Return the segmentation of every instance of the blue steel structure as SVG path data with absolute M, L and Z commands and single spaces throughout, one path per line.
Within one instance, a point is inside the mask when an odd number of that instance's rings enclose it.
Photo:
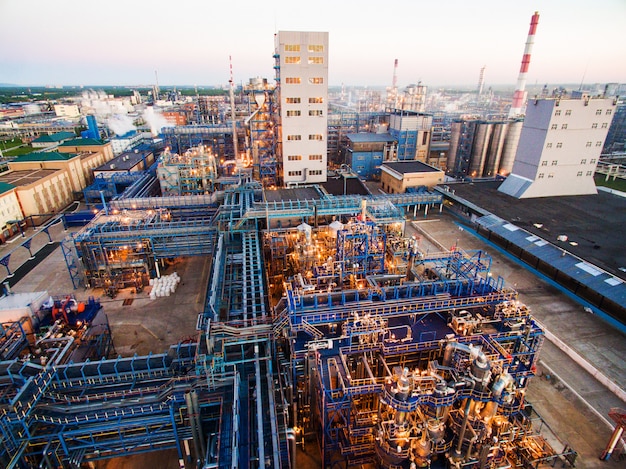
M 251 80 L 250 86 L 245 87 L 245 91 L 248 96 L 249 116 L 246 120 L 248 136 L 246 140 L 247 146 L 246 150 L 252 161 L 255 180 L 259 180 L 263 187 L 276 187 L 278 183 L 278 163 L 276 155 L 277 147 L 277 141 L 275 117 L 275 100 L 273 87 L 269 86 L 265 80 Z
M 517 294 L 489 275 L 490 259 L 482 253 L 449 252 L 425 255 L 417 250 L 402 250 L 407 267 L 391 270 L 392 247 L 401 236 L 402 207 L 441 202 L 434 194 L 409 194 L 358 199 L 347 196 L 305 201 L 266 202 L 260 184 L 244 181 L 239 187 L 211 196 L 124 199 L 111 202 L 111 215 L 100 215 L 71 240 L 87 271 L 133 270 L 130 264 L 168 257 L 209 254 L 211 259 L 205 310 L 197 316 L 198 342 L 173 346 L 164 354 L 40 366 L 21 357 L 0 362 L 0 462 L 3 467 L 79 467 L 82 462 L 171 448 L 184 460 L 183 441 L 191 441 L 198 468 L 294 468 L 297 447 L 307 441 L 307 451 L 318 446 L 323 467 L 357 467 L 364 464 L 393 469 L 433 465 L 475 468 L 509 462 L 515 465 L 539 465 L 536 451 L 530 451 L 530 441 L 541 448 L 541 463 L 576 459 L 569 447 L 558 453 L 532 431 L 523 400 L 527 379 L 533 376 L 543 334 L 524 306 L 517 304 Z M 277 220 L 295 219 L 315 227 L 310 239 L 293 229 L 277 228 Z M 342 220 L 344 233 L 328 229 L 332 220 Z M 357 261 L 365 266 L 343 276 L 342 272 Z

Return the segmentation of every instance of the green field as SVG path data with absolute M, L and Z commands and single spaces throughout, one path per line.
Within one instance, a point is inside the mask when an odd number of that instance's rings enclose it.
M 608 181 L 605 181 L 606 176 L 601 174 L 597 174 L 593 177 L 597 186 L 602 186 L 606 187 L 623 192 L 626 192 L 626 180 L 624 179 L 616 178 L 614 181 L 611 176 Z

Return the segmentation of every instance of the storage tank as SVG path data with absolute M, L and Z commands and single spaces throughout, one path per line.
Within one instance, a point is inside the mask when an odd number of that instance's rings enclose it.
M 499 169 L 497 173 L 503 176 L 508 176 L 512 171 L 518 146 L 523 125 L 523 119 L 519 119 L 517 120 L 513 120 L 509 122 Z
M 448 172 L 454 172 L 456 169 L 458 146 L 459 146 L 459 140 L 461 132 L 462 124 L 461 122 L 453 122 L 451 125 L 450 146 L 446 162 Z
M 484 165 L 492 131 L 492 124 L 487 122 L 482 122 L 477 125 L 475 133 L 472 150 L 469 171 L 469 177 L 482 177 Z
M 487 153 L 483 170 L 483 176 L 488 177 L 493 177 L 497 174 L 501 159 L 505 143 L 508 126 L 508 122 L 498 122 L 493 124 L 490 144 Z

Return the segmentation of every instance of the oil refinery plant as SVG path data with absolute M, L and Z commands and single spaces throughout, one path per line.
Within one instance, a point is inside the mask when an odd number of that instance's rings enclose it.
M 167 351 L 146 356 L 116 357 L 107 324 L 95 320 L 100 305 L 95 302 L 80 306 L 68 297 L 2 329 L 0 373 L 2 377 L 1 462 L 3 467 L 80 467 L 90 461 L 174 448 L 184 468 L 186 449 L 190 448 L 196 468 L 295 468 L 298 451 L 318 452 L 322 467 L 414 468 L 419 467 L 542 467 L 559 460 L 573 466 L 577 453 L 532 426 L 537 417 L 524 398 L 529 380 L 533 377 L 544 334 L 515 292 L 490 274 L 491 258 L 482 251 L 424 252 L 417 238 L 405 236 L 407 211 L 443 208 L 442 194 L 426 192 L 359 197 L 331 195 L 320 186 L 265 191 L 246 169 L 222 177 L 210 166 L 197 178 L 216 190 L 209 194 L 117 199 L 112 201 L 87 225 L 64 242 L 63 251 L 75 281 L 103 289 L 146 287 L 164 259 L 208 255 L 211 261 L 204 311 L 197 317 L 197 340 L 172 345 Z M 207 165 L 194 153 L 189 163 Z M 178 169 L 182 158 L 167 157 Z M 166 179 L 172 187 L 175 179 L 171 170 Z

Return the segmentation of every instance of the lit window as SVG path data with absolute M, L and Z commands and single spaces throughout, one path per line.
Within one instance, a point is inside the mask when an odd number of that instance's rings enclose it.
M 580 164 L 584 165 L 585 163 L 586 165 L 586 159 L 582 159 Z
M 309 78 L 309 84 L 323 84 L 324 81 L 322 77 L 313 77 Z
M 288 171 L 288 175 L 291 176 L 302 176 L 302 171 L 300 170 L 296 170 L 298 171 Z
M 322 170 L 312 170 L 308 172 L 310 175 L 317 176 L 322 175 Z
M 547 143 L 546 148 L 552 148 L 552 143 L 550 142 L 551 143 Z
M 301 60 L 299 56 L 288 56 L 286 57 L 285 58 L 285 63 L 288 64 L 300 64 Z
M 562 128 L 561 126 L 562 129 L 567 129 L 568 125 L 569 124 L 562 124 Z
M 323 116 L 323 111 L 321 110 L 309 110 L 309 116 Z
M 309 57 L 308 59 L 308 63 L 311 64 L 323 64 L 323 57 L 319 56 L 315 57 Z
M 558 142 L 556 147 L 558 148 L 562 148 L 562 144 L 563 145 L 561 142 Z
M 554 173 L 549 173 L 548 176 L 548 178 L 554 178 Z
M 602 142 L 601 141 L 597 141 L 596 143 L 596 147 L 600 147 L 602 146 Z
M 544 178 L 544 173 L 539 173 L 538 176 L 539 179 Z
M 602 114 L 602 110 L 601 109 L 597 109 L 596 111 L 596 115 L 600 115 Z
M 292 141 L 301 140 L 301 135 L 288 135 L 287 138 L 288 141 Z
M 612 114 L 612 110 L 610 109 L 609 108 L 606 112 L 606 115 L 610 115 Z
M 321 97 L 310 97 L 309 96 L 308 101 L 310 104 L 322 104 L 323 102 L 323 98 Z
M 309 44 L 308 47 L 308 52 L 322 52 L 324 51 L 324 47 L 323 45 Z
M 565 115 L 567 116 L 571 115 L 572 110 L 571 112 L 571 110 L 566 110 L 566 111 Z
M 581 177 L 583 173 L 584 172 L 581 171 L 577 172 L 577 177 Z
M 300 161 L 302 160 L 302 156 L 300 155 L 288 155 L 288 161 Z
M 586 147 L 590 147 L 592 146 L 592 142 L 590 141 L 589 140 L 586 144 Z
M 286 103 L 289 104 L 297 104 L 301 103 L 301 98 L 297 97 L 290 97 L 286 98 Z
M 590 164 L 595 164 L 596 163 L 596 159 L 591 159 L 590 162 Z
M 602 123 L 601 129 L 602 128 L 604 129 L 608 127 L 608 123 Z
M 285 79 L 285 83 L 288 84 L 301 84 L 301 78 L 299 77 L 286 77 Z
M 586 176 L 592 176 L 592 173 L 594 172 L 590 171 L 587 171 Z
M 593 123 L 592 126 L 593 129 L 595 129 L 599 126 L 598 125 L 597 123 Z
M 556 130 L 558 126 L 556 125 L 558 124 L 552 124 L 551 126 L 551 130 Z
M 287 117 L 293 117 L 302 115 L 300 110 L 288 110 L 287 113 Z
M 558 160 L 553 160 L 551 164 L 552 166 L 556 166 L 558 164 Z
M 541 166 L 547 166 L 547 161 L 542 161 L 541 164 Z
M 284 49 L 287 52 L 300 52 L 300 45 L 298 44 L 285 44 Z
M 560 116 L 561 114 L 561 110 L 556 110 L 555 112 L 555 116 Z
M 309 155 L 309 160 L 312 161 L 322 161 L 322 155 L 320 154 L 312 154 L 314 155 Z
M 323 135 L 319 134 L 310 134 L 309 136 L 309 140 L 317 140 L 319 141 L 323 140 Z

